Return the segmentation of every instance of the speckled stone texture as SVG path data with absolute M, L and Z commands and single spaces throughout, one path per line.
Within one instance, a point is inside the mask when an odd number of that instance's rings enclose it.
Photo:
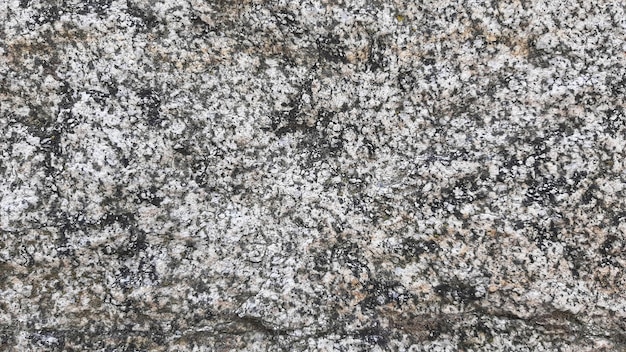
M 184 0 L 0 0 L 0 351 L 626 351 L 626 4 L 622 1 L 453 1 L 359 0 L 337 1 Z

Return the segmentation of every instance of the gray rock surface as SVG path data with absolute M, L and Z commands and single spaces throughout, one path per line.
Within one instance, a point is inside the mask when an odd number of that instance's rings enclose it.
M 357 0 L 337 1 L 183 0 L 5 0 L 0 2 L 0 349 L 4 351 L 326 351 L 626 351 L 626 116 L 626 7 L 623 1 L 454 1 Z

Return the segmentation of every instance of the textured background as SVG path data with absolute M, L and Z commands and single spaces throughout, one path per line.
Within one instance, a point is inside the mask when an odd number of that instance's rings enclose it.
M 626 18 L 624 1 L 583 0 L 579 1 L 281 1 L 1 0 L 0 5 L 0 349 L 10 351 L 206 351 L 336 350 L 341 351 L 626 351 L 626 160 Z

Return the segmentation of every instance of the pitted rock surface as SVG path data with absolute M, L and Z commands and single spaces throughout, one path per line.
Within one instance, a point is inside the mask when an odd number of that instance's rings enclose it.
M 0 2 L 0 350 L 12 351 L 626 351 L 626 115 L 626 7 L 622 1 L 452 1 L 358 0 L 334 1 L 187 0 L 8 0 Z

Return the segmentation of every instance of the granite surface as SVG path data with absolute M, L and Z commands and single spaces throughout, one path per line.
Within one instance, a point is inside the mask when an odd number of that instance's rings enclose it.
M 337 0 L 275 1 L 245 0 L 1 0 L 0 5 L 0 351 L 626 351 L 626 4 L 622 1 Z

